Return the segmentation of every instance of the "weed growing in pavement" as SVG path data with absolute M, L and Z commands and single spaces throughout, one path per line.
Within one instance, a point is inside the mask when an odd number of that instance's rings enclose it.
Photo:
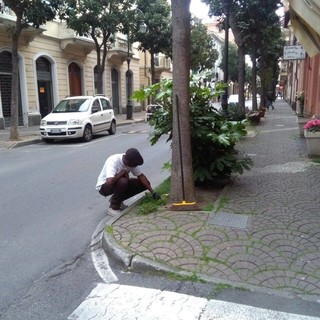
M 228 199 L 226 197 L 222 196 L 219 200 L 219 201 L 215 207 L 214 207 L 213 211 L 216 213 L 220 210 L 224 208 L 228 202 Z
M 145 215 L 149 213 L 156 212 L 161 205 L 165 205 L 167 201 L 169 190 L 170 192 L 170 178 L 168 178 L 162 182 L 155 190 L 157 192 L 161 195 L 161 199 L 155 201 L 150 193 L 147 193 L 140 202 L 137 209 L 137 214 L 140 215 Z
M 312 162 L 317 163 L 315 164 L 320 164 L 320 156 L 313 156 L 311 157 L 310 157 Z
M 109 234 L 113 234 L 113 226 L 111 225 L 107 225 L 105 228 L 106 233 Z

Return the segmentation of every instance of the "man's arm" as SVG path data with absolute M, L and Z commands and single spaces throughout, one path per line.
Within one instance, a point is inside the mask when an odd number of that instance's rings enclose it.
M 122 177 L 127 177 L 128 179 L 128 174 L 125 170 L 121 170 L 121 171 L 114 176 L 115 177 L 110 177 L 106 179 L 106 182 L 110 185 L 114 184 L 115 183 Z
M 145 175 L 143 174 L 142 174 L 138 176 L 138 179 L 142 185 L 144 185 L 150 192 L 155 200 L 157 200 L 161 198 L 161 196 L 156 192 L 155 192 L 151 186 L 150 182 L 149 181 Z

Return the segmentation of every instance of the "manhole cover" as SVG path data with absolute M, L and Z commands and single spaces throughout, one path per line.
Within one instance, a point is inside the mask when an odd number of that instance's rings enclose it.
M 226 227 L 238 228 L 243 229 L 247 228 L 250 220 L 250 216 L 249 215 L 237 214 L 222 212 L 221 213 L 215 214 L 213 218 L 210 223 L 216 225 Z

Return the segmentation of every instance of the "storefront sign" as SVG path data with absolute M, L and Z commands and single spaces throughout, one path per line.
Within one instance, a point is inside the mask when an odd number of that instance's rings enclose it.
M 305 59 L 306 55 L 304 48 L 300 45 L 297 45 L 293 46 L 284 46 L 284 60 L 290 60 Z

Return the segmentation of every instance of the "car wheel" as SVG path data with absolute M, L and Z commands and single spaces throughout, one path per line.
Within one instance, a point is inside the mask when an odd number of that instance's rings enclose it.
M 42 138 L 42 141 L 46 143 L 53 143 L 54 141 L 55 140 L 51 139 Z
M 86 127 L 85 127 L 82 139 L 82 141 L 87 142 L 91 141 L 93 136 L 92 131 L 92 129 L 90 125 L 86 125 Z
M 110 135 L 114 135 L 116 132 L 116 122 L 114 121 L 112 121 L 110 126 L 110 130 L 109 128 L 108 132 Z

